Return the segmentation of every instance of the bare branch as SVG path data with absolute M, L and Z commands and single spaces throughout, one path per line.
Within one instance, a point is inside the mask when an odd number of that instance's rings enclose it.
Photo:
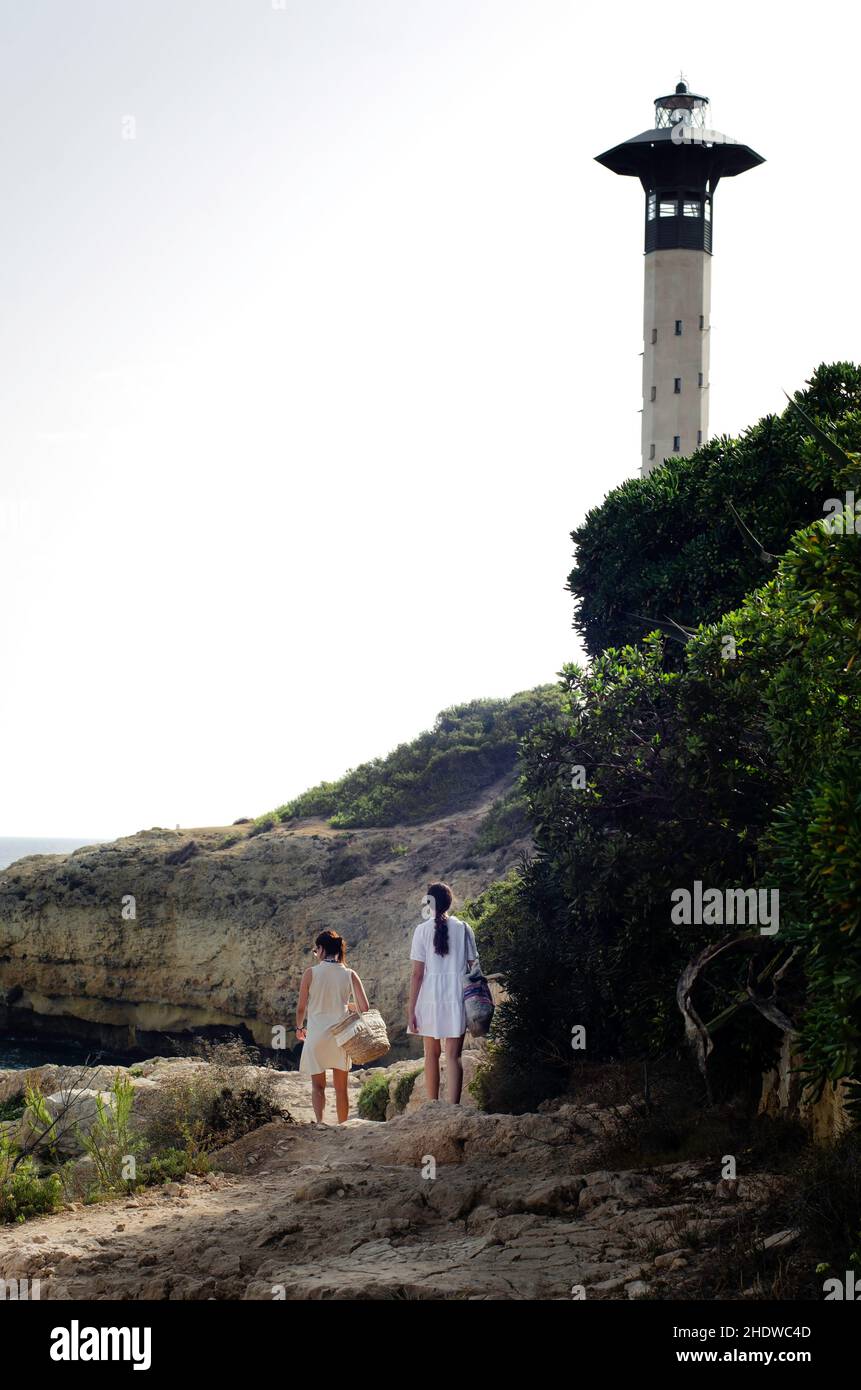
M 740 516 L 731 499 L 728 499 L 728 506 L 738 529 L 745 540 L 758 554 L 763 563 L 772 566 L 778 562 L 779 557 L 765 550 L 753 533 Z

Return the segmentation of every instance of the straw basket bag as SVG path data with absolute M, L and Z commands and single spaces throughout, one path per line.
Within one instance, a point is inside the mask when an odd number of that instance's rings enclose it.
M 352 1063 L 362 1065 L 376 1060 L 391 1049 L 385 1023 L 381 1014 L 375 1009 L 369 1009 L 362 1013 L 349 1013 L 329 1030 L 334 1039 L 346 1052 Z

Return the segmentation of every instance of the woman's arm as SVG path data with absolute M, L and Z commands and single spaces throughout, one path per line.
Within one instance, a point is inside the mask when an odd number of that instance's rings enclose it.
M 305 1017 L 312 975 L 312 971 L 309 966 L 304 973 L 302 978 L 297 1005 L 296 1024 L 296 1034 L 299 1041 L 304 1041 L 306 1031 L 304 1027 Z
M 408 1015 L 408 1029 L 413 1033 L 418 1033 L 418 1027 L 416 1017 L 416 1006 L 425 971 L 425 963 L 418 961 L 413 961 L 411 975 Z
M 360 1012 L 367 1011 L 370 1007 L 369 1002 L 361 981 L 358 975 L 355 971 L 351 971 L 353 991 L 355 1000 Z

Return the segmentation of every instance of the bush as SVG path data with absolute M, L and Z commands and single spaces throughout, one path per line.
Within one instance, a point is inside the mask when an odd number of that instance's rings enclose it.
M 94 1164 L 98 1187 L 101 1194 L 133 1190 L 136 1181 L 134 1164 L 142 1143 L 140 1136 L 132 1127 L 134 1089 L 131 1079 L 117 1073 L 111 1088 L 112 1103 L 106 1104 L 99 1094 L 96 1098 L 97 1118 L 87 1133 L 78 1129 L 78 1137 L 84 1151 Z
M 273 1121 L 282 1115 L 282 1109 L 275 1104 L 271 1095 L 263 1091 L 258 1084 L 236 1090 L 224 1086 L 212 1099 L 208 1117 L 209 1133 L 213 1142 L 220 1146 L 225 1145 Z
M 190 1173 L 203 1174 L 210 1170 L 210 1164 L 207 1156 L 199 1154 L 192 1157 L 186 1150 L 168 1149 L 150 1157 L 138 1167 L 138 1186 L 152 1186 L 171 1181 L 180 1181 Z
M 371 1077 L 362 1087 L 359 1093 L 357 1104 L 358 1113 L 363 1119 L 378 1121 L 385 1121 L 387 1108 L 389 1101 L 389 1084 L 385 1073 L 380 1073 Z
M 514 841 L 531 835 L 532 825 L 525 797 L 519 785 L 506 795 L 496 800 L 482 821 L 472 848 L 475 853 L 485 854 L 509 845 Z
M 199 1042 L 196 1047 L 196 1054 L 206 1062 L 205 1066 L 181 1071 L 164 1079 L 151 1102 L 145 1132 L 150 1151 L 182 1150 L 192 1163 L 214 1148 L 223 1146 L 277 1118 L 291 1118 L 275 1100 L 275 1071 L 256 1067 L 257 1053 L 237 1038 L 224 1042 Z
M 793 1190 L 790 1217 L 792 1224 L 798 1227 L 807 1248 L 816 1252 L 817 1261 L 826 1263 L 839 1275 L 852 1266 L 852 1254 L 856 1255 L 856 1270 L 861 1277 L 861 1264 L 857 1260 L 861 1230 L 861 1133 L 851 1131 L 834 1142 L 810 1150 L 798 1165 Z
M 530 1053 L 524 1056 L 514 1051 L 507 1051 L 503 1041 L 488 1041 L 484 1057 L 467 1088 L 483 1112 L 523 1114 L 532 1110 L 542 1101 L 559 1093 L 563 1084 L 558 1069 L 545 1066 Z
M 422 1074 L 423 1068 L 419 1067 L 413 1071 L 400 1075 L 395 1084 L 392 1099 L 398 1113 L 403 1113 L 409 1103 L 417 1078 Z
M 57 1211 L 63 1202 L 63 1189 L 60 1177 L 56 1173 L 41 1177 L 36 1163 L 31 1156 L 21 1157 L 19 1150 L 5 1137 L 0 1137 L 0 1223 L 21 1223 L 33 1217 Z
M 809 444 L 810 426 L 792 404 L 780 416 L 766 416 L 738 439 L 716 438 L 690 456 L 670 459 L 645 477 L 634 479 L 613 490 L 572 534 L 578 553 L 567 585 L 577 601 L 576 623 L 591 656 L 642 639 L 650 625 L 637 618 L 670 620 L 694 627 L 732 610 L 769 576 L 760 553 L 744 540 L 729 508 L 731 502 L 767 552 L 783 554 L 794 530 L 822 517 L 825 500 L 842 494 L 838 464 L 823 448 Z M 861 369 L 850 362 L 819 367 L 798 397 L 806 414 L 822 422 L 849 451 L 861 446 Z M 669 653 L 678 657 L 680 649 L 674 644 Z
M 0 1122 L 9 1122 L 17 1120 L 21 1118 L 26 1108 L 26 1102 L 23 1092 L 20 1095 L 12 1097 L 0 1103 Z

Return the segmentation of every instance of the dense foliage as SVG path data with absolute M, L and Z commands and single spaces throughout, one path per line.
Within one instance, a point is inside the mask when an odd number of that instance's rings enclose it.
M 324 817 L 335 827 L 382 827 L 423 822 L 471 804 L 483 790 L 514 769 L 521 737 L 559 706 L 559 692 L 552 684 L 516 694 L 509 699 L 479 699 L 444 710 L 437 717 L 433 728 L 388 754 L 349 771 L 337 781 L 321 783 L 271 813 L 268 819 L 284 821 L 303 816 Z
M 712 623 L 710 608 L 733 584 L 718 574 L 711 585 L 690 574 L 685 591 L 703 607 L 685 615 L 701 625 L 676 662 L 668 664 L 661 635 L 601 653 L 588 671 L 567 665 L 561 674 L 562 707 L 524 740 L 523 785 L 535 823 L 536 859 L 472 904 L 484 965 L 506 970 L 511 999 L 497 1012 L 496 1045 L 501 1071 L 518 1073 L 531 1102 L 562 1087 L 571 1073 L 571 1028 L 585 1026 L 589 1058 L 655 1058 L 684 1043 L 675 987 L 683 969 L 703 948 L 721 944 L 722 953 L 692 976 L 692 1003 L 709 1039 L 711 1084 L 737 1090 L 772 1058 L 787 1017 L 796 1027 L 811 1082 L 861 1077 L 861 657 L 861 539 L 848 517 L 840 530 L 808 517 L 770 578 Z M 697 882 L 716 889 L 778 889 L 781 929 L 773 936 L 736 927 L 674 923 L 670 895 Z M 834 492 L 861 487 L 857 459 L 834 447 L 811 420 L 795 411 L 800 479 L 831 477 Z M 638 571 L 627 540 L 613 534 L 605 545 L 626 552 L 629 591 L 643 588 L 655 552 Z M 844 414 L 839 437 L 854 452 L 861 442 L 861 413 Z M 642 488 L 635 531 L 645 526 L 656 492 Z M 840 366 L 816 373 L 821 383 L 860 379 Z M 774 512 L 781 513 L 785 477 L 774 480 Z M 694 507 L 707 532 L 722 519 Z M 760 474 L 762 516 L 768 514 L 768 480 Z M 703 508 L 713 486 L 707 470 L 701 479 Z M 812 515 L 822 517 L 822 501 L 811 493 Z M 636 498 L 630 491 L 624 505 L 633 518 Z M 604 560 L 604 577 L 617 562 Z
M 826 452 L 804 443 L 810 432 L 803 416 L 792 405 L 780 415 L 766 416 L 738 439 L 717 438 L 688 457 L 673 457 L 646 477 L 633 479 L 613 491 L 571 535 L 578 551 L 567 585 L 577 600 L 576 624 L 591 655 L 638 640 L 659 620 L 693 626 L 717 619 L 770 577 L 766 564 L 756 549 L 747 544 L 733 516 L 730 503 L 767 552 L 783 554 L 794 531 L 823 513 L 823 504 L 836 493 L 835 464 Z M 848 449 L 857 448 L 861 418 L 861 369 L 847 362 L 818 368 L 798 398 L 805 411 Z

